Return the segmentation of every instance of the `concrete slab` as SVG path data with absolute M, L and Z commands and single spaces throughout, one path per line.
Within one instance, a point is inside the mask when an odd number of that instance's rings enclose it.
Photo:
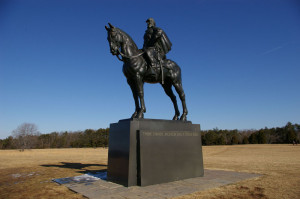
M 188 194 L 231 184 L 244 180 L 261 176 L 260 174 L 247 173 L 241 172 L 226 171 L 220 170 L 207 170 L 207 168 L 204 172 L 204 177 L 200 177 L 188 179 L 167 183 L 153 185 L 142 187 L 137 186 L 127 187 L 114 183 L 106 181 L 106 172 L 99 173 L 93 174 L 90 173 L 79 176 L 67 178 L 55 179 L 53 181 L 58 183 L 67 187 L 71 190 L 91 199 L 158 199 L 162 199 L 171 198 Z

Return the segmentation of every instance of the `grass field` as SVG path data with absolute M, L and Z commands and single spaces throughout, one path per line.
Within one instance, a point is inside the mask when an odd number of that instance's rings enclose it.
M 206 169 L 216 169 L 264 174 L 262 177 L 251 179 L 237 183 L 201 192 L 197 192 L 189 195 L 178 197 L 175 199 L 221 198 L 225 199 L 234 198 L 292 198 L 290 199 L 300 198 L 300 145 L 296 146 L 288 145 L 238 145 L 234 146 L 203 146 L 204 164 Z M 26 150 L 23 152 L 16 150 L 0 150 L 0 198 L 7 199 L 12 198 L 52 198 L 76 198 L 80 199 L 84 197 L 69 190 L 65 187 L 52 182 L 51 179 L 75 176 L 90 172 L 106 169 L 107 165 L 107 149 L 99 148 L 88 148 L 86 149 L 54 149 Z

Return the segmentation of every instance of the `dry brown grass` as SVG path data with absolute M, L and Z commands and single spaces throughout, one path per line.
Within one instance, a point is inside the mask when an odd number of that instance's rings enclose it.
M 300 146 L 286 145 L 240 145 L 236 146 L 211 146 L 203 147 L 205 168 L 210 169 L 216 169 L 255 173 L 263 174 L 262 177 L 251 179 L 234 184 L 185 196 L 175 198 L 178 199 L 197 199 L 208 198 L 212 199 L 247 198 L 279 198 L 277 199 L 289 198 L 293 199 L 300 198 Z
M 26 150 L 23 152 L 16 150 L 0 150 L 0 198 L 6 199 L 9 198 L 15 199 L 20 198 L 20 199 L 29 198 L 50 199 L 58 198 L 67 199 L 76 198 L 81 199 L 85 198 L 79 194 L 74 193 L 63 186 L 60 186 L 50 181 L 55 178 L 59 178 L 77 176 L 87 172 L 100 171 L 98 170 L 106 169 L 107 161 L 107 149 L 99 148 L 95 149 L 91 148 L 86 149 L 48 149 Z
M 203 147 L 205 169 L 217 169 L 246 172 L 257 173 L 263 174 L 262 177 L 251 179 L 234 184 L 192 194 L 176 198 L 176 199 L 221 198 L 225 199 L 230 198 L 300 198 L 300 146 L 284 145 L 241 145 L 237 146 L 211 146 Z M 80 194 L 76 194 L 64 187 L 52 182 L 51 179 L 80 175 L 83 173 L 106 169 L 107 159 L 107 149 L 98 148 L 96 149 L 89 148 L 87 149 L 54 149 L 26 150 L 22 152 L 15 150 L 0 151 L 0 198 L 76 198 L 80 199 L 83 198 Z

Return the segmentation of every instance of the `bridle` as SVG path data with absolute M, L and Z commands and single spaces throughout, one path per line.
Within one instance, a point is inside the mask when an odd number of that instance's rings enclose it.
M 117 50 L 117 55 L 116 53 L 117 58 L 121 61 L 124 61 L 124 58 L 128 59 L 132 59 L 140 56 L 144 54 L 146 52 L 144 51 L 143 51 L 140 53 L 136 55 L 130 56 L 128 56 L 123 53 L 119 50 L 119 47 Z M 111 36 L 110 35 L 110 40 L 112 40 Z M 120 54 L 122 58 L 119 57 Z M 113 43 L 115 43 L 114 41 Z

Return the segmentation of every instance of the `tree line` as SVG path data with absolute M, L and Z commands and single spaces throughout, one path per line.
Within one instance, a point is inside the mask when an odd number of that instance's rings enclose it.
M 223 145 L 246 144 L 282 144 L 295 143 L 299 143 L 300 139 L 300 124 L 293 124 L 289 121 L 284 127 L 270 128 L 265 127 L 265 128 L 257 130 L 220 130 L 216 128 L 212 130 L 202 131 L 202 145 Z
M 17 129 L 13 131 L 11 136 L 3 140 L 0 139 L 0 149 L 22 149 L 20 150 L 29 149 L 34 149 L 57 148 L 72 148 L 95 147 L 108 147 L 109 129 L 107 128 L 105 129 L 101 128 L 97 130 L 89 129 L 83 131 L 67 132 L 69 131 L 61 132 L 54 132 L 46 134 L 39 133 L 35 124 L 25 123 L 20 125 Z
M 69 131 L 61 132 L 54 132 L 47 134 L 41 134 L 38 130 L 35 124 L 25 123 L 12 132 L 12 136 L 2 140 L 0 138 L 0 149 L 33 149 L 56 148 L 72 148 L 95 147 L 108 147 L 109 132 L 109 128 L 105 129 L 101 128 L 97 130 L 89 129 L 84 131 L 68 132 Z M 246 144 L 276 144 L 299 143 L 300 139 L 300 125 L 288 122 L 284 127 L 270 128 L 265 128 L 257 130 L 225 130 L 217 129 L 201 131 L 202 141 L 202 145 L 223 145 Z

